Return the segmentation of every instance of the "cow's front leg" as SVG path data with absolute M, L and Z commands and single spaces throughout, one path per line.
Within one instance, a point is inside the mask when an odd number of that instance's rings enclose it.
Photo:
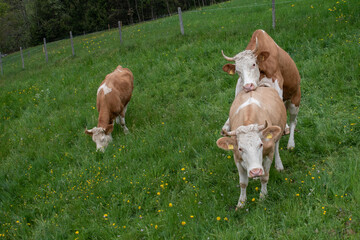
M 297 116 L 299 111 L 299 107 L 297 107 L 292 103 L 289 101 L 287 102 L 286 103 L 286 108 L 288 109 L 290 117 L 290 134 L 287 146 L 287 149 L 291 149 L 295 148 L 294 134 L 296 125 L 297 123 Z
M 248 178 L 247 171 L 241 166 L 240 162 L 236 161 L 235 162 L 235 163 L 238 169 L 239 175 L 239 179 L 241 191 L 239 199 L 237 204 L 236 209 L 237 211 L 239 208 L 243 208 L 245 206 L 246 198 L 246 190 L 248 183 Z
M 125 120 L 125 116 L 127 109 L 127 104 L 123 109 L 119 116 L 116 119 L 116 123 L 120 124 L 123 129 L 124 133 L 127 134 L 129 133 L 129 131 L 127 127 L 126 126 Z
M 230 122 L 229 117 L 222 128 L 221 135 L 226 136 L 227 136 L 226 133 L 229 132 L 230 132 Z
M 273 154 L 269 154 L 269 156 L 266 156 L 264 160 L 264 165 L 263 163 L 265 174 L 260 177 L 261 185 L 260 199 L 262 200 L 265 199 L 266 196 L 268 192 L 267 191 L 267 185 L 269 178 L 269 173 L 272 162 Z

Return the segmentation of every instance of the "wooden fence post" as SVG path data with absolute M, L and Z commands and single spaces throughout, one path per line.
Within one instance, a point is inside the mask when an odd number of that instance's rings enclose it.
M 120 21 L 118 21 L 118 25 L 120 38 L 120 44 L 122 44 L 122 33 L 121 28 L 122 22 Z
M 182 16 L 181 9 L 182 8 L 178 7 L 178 12 L 179 16 L 180 26 L 181 34 L 184 35 L 184 30 Z
M 275 19 L 276 21 L 275 16 L 275 0 L 272 0 L 272 26 L 275 31 Z
M 72 47 L 72 55 L 75 56 L 74 48 L 73 41 L 72 31 L 70 31 L 71 47 Z
M 46 63 L 48 63 L 48 57 L 46 45 L 46 38 L 43 38 L 44 42 L 44 49 L 45 53 Z
M 22 67 L 24 70 L 24 59 L 23 54 L 22 47 L 20 47 L 20 50 L 22 62 Z
M 3 71 L 2 62 L 2 55 L 0 51 L 0 65 L 1 71 L 1 75 L 3 75 Z

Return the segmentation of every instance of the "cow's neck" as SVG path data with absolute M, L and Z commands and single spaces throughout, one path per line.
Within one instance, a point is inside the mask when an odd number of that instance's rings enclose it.
M 109 111 L 106 109 L 102 108 L 99 113 L 98 122 L 98 127 L 101 127 L 106 129 L 106 127 L 110 124 L 112 124 L 113 120 L 114 119 L 111 119 Z

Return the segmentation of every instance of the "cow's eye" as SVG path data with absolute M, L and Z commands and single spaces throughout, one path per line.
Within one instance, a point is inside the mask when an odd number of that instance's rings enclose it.
M 259 146 L 259 148 L 263 147 L 263 146 L 262 142 Z
M 253 66 L 254 67 L 257 65 L 254 63 Z
M 241 148 L 239 148 L 239 151 L 242 152 L 244 150 Z

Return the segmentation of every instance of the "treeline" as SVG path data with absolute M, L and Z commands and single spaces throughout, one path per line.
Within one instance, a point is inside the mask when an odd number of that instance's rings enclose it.
M 188 10 L 224 1 L 225 0 L 0 0 L 0 52 L 7 53 L 14 51 L 18 51 L 20 46 L 24 48 L 42 43 L 44 37 L 49 41 L 57 40 L 68 37 L 71 30 L 75 35 L 103 30 L 109 27 L 117 27 L 118 21 L 122 21 L 123 25 L 127 25 L 149 20 L 155 19 L 170 15 L 177 12 L 177 7 L 181 7 L 182 10 Z

